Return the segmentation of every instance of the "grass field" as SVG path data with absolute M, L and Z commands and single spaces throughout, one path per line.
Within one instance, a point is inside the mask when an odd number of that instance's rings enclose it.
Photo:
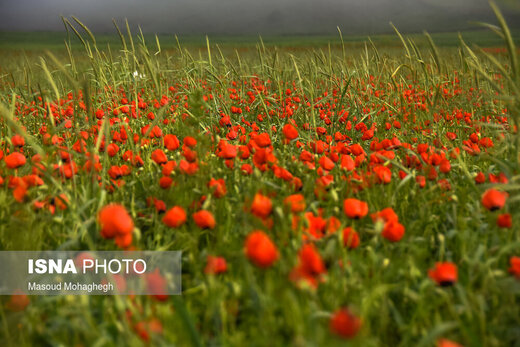
M 66 34 L 0 33 L 0 250 L 182 250 L 183 292 L 181 296 L 15 296 L 2 298 L 0 332 L 1 345 L 114 346 L 118 345 L 313 346 L 520 346 L 520 237 L 519 168 L 520 73 L 516 47 L 505 24 L 499 29 L 503 37 L 487 31 L 462 33 L 463 41 L 455 34 L 375 36 L 370 43 L 366 37 L 206 38 L 144 37 L 120 28 L 121 36 L 95 36 L 73 20 Z M 110 235 L 104 231 L 109 222 L 134 226 Z

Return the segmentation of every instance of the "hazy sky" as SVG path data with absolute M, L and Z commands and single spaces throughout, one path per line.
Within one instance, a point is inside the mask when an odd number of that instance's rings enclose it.
M 74 15 L 84 22 L 94 32 L 114 32 L 112 18 L 122 21 L 126 17 L 133 26 L 140 25 L 144 32 L 187 34 L 262 34 L 335 33 L 338 25 L 346 33 L 371 34 L 390 30 L 388 22 L 393 21 L 402 31 L 439 31 L 460 30 L 468 27 L 468 20 L 484 20 L 488 21 L 493 19 L 487 0 L 286 0 L 0 0 L 0 30 L 19 31 L 29 31 L 36 30 L 49 31 L 64 30 L 60 17 Z M 520 10 L 501 4 L 511 25 L 516 26 L 520 25 Z

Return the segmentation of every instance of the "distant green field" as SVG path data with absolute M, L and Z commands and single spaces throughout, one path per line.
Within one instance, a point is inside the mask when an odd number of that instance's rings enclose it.
M 223 47 L 253 47 L 260 42 L 260 37 L 266 46 L 293 47 L 305 47 L 314 46 L 321 47 L 329 45 L 335 46 L 341 44 L 340 35 L 319 35 L 255 36 L 226 36 L 210 35 L 209 38 L 212 44 L 217 44 Z M 67 33 L 59 32 L 0 32 L 0 50 L 22 49 L 27 50 L 56 49 L 65 49 L 64 42 L 67 38 Z M 343 33 L 344 42 L 348 46 L 363 46 L 369 37 L 378 46 L 400 46 L 399 37 L 395 34 L 373 35 L 351 35 Z M 495 47 L 503 45 L 501 38 L 487 30 L 464 31 L 460 34 L 468 44 L 473 44 L 484 47 Z M 458 32 L 446 32 L 444 33 L 434 33 L 430 35 L 439 47 L 453 47 L 459 44 Z M 183 47 L 201 47 L 206 45 L 205 37 L 200 35 L 185 35 L 177 37 Z M 96 39 L 99 47 L 117 47 L 120 43 L 119 37 L 115 34 L 96 34 Z M 175 35 L 161 34 L 157 36 L 162 47 L 167 49 L 177 47 Z M 427 45 L 427 40 L 423 33 L 415 33 L 406 35 L 415 41 L 418 46 Z M 146 34 L 144 37 L 149 47 L 154 47 L 156 39 L 154 35 Z M 81 42 L 72 34 L 71 41 L 73 46 L 80 46 Z M 513 35 L 517 40 L 520 35 L 520 30 L 514 30 Z

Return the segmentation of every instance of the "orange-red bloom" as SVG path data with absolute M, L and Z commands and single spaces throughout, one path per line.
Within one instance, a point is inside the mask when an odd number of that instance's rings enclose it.
M 165 225 L 172 228 L 176 228 L 180 226 L 185 223 L 187 218 L 185 210 L 182 207 L 178 206 L 174 206 L 166 212 L 162 220 Z
M 303 195 L 301 194 L 293 194 L 284 199 L 284 204 L 288 206 L 293 213 L 303 212 L 305 209 L 305 199 Z
M 368 205 L 367 203 L 357 199 L 351 198 L 349 198 L 344 200 L 344 204 L 343 205 L 346 216 L 353 219 L 358 219 L 362 218 L 366 216 L 368 212 Z
M 343 229 L 343 244 L 344 246 L 349 248 L 350 249 L 354 249 L 358 247 L 360 243 L 360 241 L 358 233 L 351 227 L 347 227 Z
M 226 258 L 208 255 L 207 258 L 207 264 L 204 270 L 205 274 L 218 274 L 223 273 L 227 271 L 227 263 L 225 259 Z
M 457 268 L 455 264 L 451 262 L 438 262 L 435 264 L 435 268 L 428 270 L 428 276 L 433 280 L 440 286 L 448 286 L 452 285 L 457 281 L 458 277 L 458 273 Z
M 437 341 L 436 344 L 437 347 L 463 347 L 462 345 L 450 340 L 442 338 Z
M 10 298 L 6 305 L 7 309 L 14 312 L 22 311 L 30 304 L 30 300 L 29 297 L 22 292 L 20 291 L 16 291 Z
M 106 206 L 101 209 L 98 215 L 98 219 L 101 226 L 101 235 L 105 238 L 113 238 L 119 235 L 131 234 L 134 227 L 133 221 L 131 217 L 123 205 L 113 203 Z
M 331 332 L 342 338 L 349 339 L 355 337 L 358 333 L 362 325 L 361 319 L 352 313 L 350 311 L 348 308 L 341 308 L 333 314 L 330 320 L 329 324 Z
M 306 281 L 311 287 L 316 288 L 319 282 L 323 282 L 323 278 L 322 275 L 326 273 L 326 268 L 322 258 L 313 244 L 305 244 L 300 251 L 298 255 L 299 262 L 295 268 L 290 272 L 290 279 L 298 284 L 302 281 Z
M 504 192 L 499 191 L 493 188 L 490 188 L 483 193 L 481 200 L 482 205 L 487 209 L 491 211 L 497 210 L 502 208 L 505 204 L 508 194 Z
M 18 152 L 14 152 L 14 153 L 7 155 L 4 159 L 5 162 L 8 168 L 13 169 L 15 169 L 24 165 L 25 165 L 26 161 L 26 157 L 22 154 Z
M 397 221 L 394 220 L 386 223 L 382 232 L 382 236 L 388 240 L 392 242 L 397 242 L 401 240 L 405 233 L 405 229 L 403 225 Z
M 508 272 L 513 275 L 518 279 L 520 279 L 520 257 L 516 256 L 512 256 L 510 259 L 510 266 Z
M 259 193 L 257 193 L 254 198 L 251 207 L 251 212 L 256 216 L 260 218 L 266 218 L 270 215 L 272 208 L 272 203 L 269 197 L 263 195 Z
M 250 261 L 261 268 L 265 268 L 269 267 L 278 259 L 279 255 L 278 251 L 275 245 L 268 236 L 264 232 L 257 230 L 250 233 L 245 242 L 245 252 Z
M 169 161 L 165 153 L 160 149 L 157 149 L 153 151 L 151 156 L 152 160 L 158 164 L 163 164 Z
M 198 227 L 202 228 L 203 229 L 212 229 L 216 226 L 216 222 L 212 213 L 206 210 L 200 210 L 192 215 L 193 218 Z
M 286 140 L 290 141 L 296 139 L 299 135 L 297 129 L 291 124 L 287 124 L 283 127 L 282 131 Z
M 213 190 L 213 194 L 216 198 L 220 198 L 226 195 L 227 191 L 224 179 L 218 179 L 211 178 L 207 186 Z
M 512 226 L 512 218 L 511 214 L 507 213 L 503 214 L 500 214 L 497 218 L 497 225 L 502 228 L 511 228 Z

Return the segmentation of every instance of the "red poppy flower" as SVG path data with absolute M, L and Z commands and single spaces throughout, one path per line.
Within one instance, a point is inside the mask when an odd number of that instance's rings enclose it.
M 196 146 L 197 142 L 198 141 L 194 138 L 190 136 L 186 136 L 183 141 L 183 144 L 187 146 L 188 147 L 192 148 Z
M 291 124 L 287 124 L 283 127 L 282 131 L 286 140 L 290 141 L 296 139 L 299 135 L 297 129 Z
M 326 230 L 329 233 L 333 233 L 337 231 L 341 225 L 341 221 L 337 218 L 333 216 L 329 217 L 326 223 L 327 223 Z
M 304 272 L 310 275 L 314 276 L 319 275 L 326 272 L 326 268 L 320 255 L 316 249 L 313 244 L 307 244 L 302 247 L 299 253 L 300 266 Z
M 114 240 L 116 245 L 121 248 L 127 248 L 131 245 L 132 241 L 132 235 L 131 233 L 127 233 L 125 234 L 118 234 L 116 235 Z
M 225 259 L 226 258 L 208 255 L 207 258 L 207 263 L 205 268 L 204 271 L 206 274 L 218 274 L 223 273 L 227 271 L 227 263 Z
M 162 172 L 163 176 L 170 176 L 170 175 L 173 171 L 175 168 L 177 164 L 175 161 L 172 160 L 162 165 Z
M 26 157 L 22 154 L 18 152 L 14 152 L 14 153 L 7 155 L 4 159 L 5 162 L 8 168 L 13 169 L 15 169 L 24 165 L 25 165 L 26 161 Z
M 117 144 L 113 143 L 112 143 L 108 145 L 106 150 L 108 155 L 111 157 L 114 157 L 117 153 L 119 150 L 119 146 Z
M 173 184 L 173 180 L 171 177 L 167 176 L 162 176 L 159 180 L 159 185 L 162 189 L 166 189 L 171 188 L 169 187 Z
M 512 218 L 511 214 L 507 213 L 503 214 L 500 214 L 497 218 L 497 225 L 502 228 L 511 228 L 512 226 Z
M 166 301 L 168 297 L 167 293 L 168 287 L 167 281 L 160 273 L 159 269 L 155 269 L 154 271 L 146 274 L 146 280 L 147 284 L 148 292 L 152 294 L 152 297 L 159 301 Z
M 138 336 L 146 343 L 150 342 L 151 336 L 153 334 L 162 334 L 163 328 L 161 322 L 157 318 L 153 318 L 149 321 L 143 321 L 136 323 L 133 327 L 133 329 Z
M 480 184 L 485 183 L 486 179 L 485 175 L 481 172 L 479 172 L 475 177 L 474 179 L 476 184 Z
M 508 194 L 504 192 L 499 191 L 493 188 L 490 188 L 483 193 L 481 200 L 482 205 L 487 209 L 491 211 L 497 210 L 502 208 L 505 204 Z
M 405 233 L 405 229 L 403 225 L 397 221 L 395 220 L 385 223 L 382 233 L 382 236 L 388 240 L 392 242 L 397 242 L 401 240 Z
M 362 322 L 360 318 L 356 316 L 347 308 L 341 308 L 333 314 L 330 320 L 329 324 L 331 332 L 342 338 L 349 339 L 355 337 L 358 333 L 362 326 Z
M 335 166 L 335 164 L 330 158 L 326 156 L 322 156 L 319 160 L 319 163 L 323 170 L 331 171 Z
M 299 194 L 293 194 L 284 199 L 284 204 L 288 206 L 293 213 L 303 212 L 305 209 L 305 199 L 303 195 Z
M 297 265 L 291 272 L 289 278 L 299 286 L 304 281 L 313 288 L 317 288 L 319 282 L 323 282 L 324 278 L 321 276 L 327 272 L 322 258 L 316 249 L 313 244 L 305 244 L 299 252 L 298 255 L 299 260 Z
M 270 214 L 272 210 L 272 203 L 269 197 L 265 196 L 260 193 L 256 193 L 251 206 L 251 212 L 256 216 L 263 219 L 268 217 Z
M 379 219 L 382 219 L 385 223 L 393 221 L 398 221 L 398 217 L 397 215 L 391 207 L 388 207 L 378 212 L 371 214 L 371 217 L 374 223 L 375 222 Z
M 349 198 L 344 200 L 344 213 L 345 213 L 347 217 L 354 219 L 358 219 L 362 218 L 366 216 L 368 212 L 368 205 L 367 203 L 357 199 L 351 198 Z
M 215 227 L 216 223 L 214 217 L 212 213 L 206 210 L 200 210 L 192 215 L 193 218 L 197 226 L 203 229 L 212 229 Z
M 271 140 L 268 133 L 261 133 L 254 138 L 255 143 L 261 148 L 267 147 L 271 145 Z
M 436 347 L 463 347 L 462 345 L 450 340 L 442 338 L 443 339 L 439 339 L 436 343 Z
M 132 219 L 123 205 L 113 203 L 106 206 L 101 209 L 98 215 L 98 219 L 100 223 L 101 227 L 101 234 L 103 237 L 108 239 L 116 237 L 117 235 L 121 235 L 130 234 L 134 228 L 134 224 Z
M 13 146 L 18 147 L 22 147 L 25 145 L 25 141 L 23 137 L 17 134 L 16 134 L 12 136 L 11 141 L 13 145 Z
M 440 286 L 450 286 L 454 284 L 458 279 L 458 275 L 457 268 L 455 264 L 450 262 L 439 262 L 435 264 L 435 268 L 428 270 L 428 276 L 433 280 Z
M 30 300 L 29 297 L 22 292 L 18 290 L 10 297 L 10 299 L 6 305 L 7 309 L 14 312 L 22 311 L 30 304 Z
M 187 218 L 185 210 L 182 207 L 178 206 L 174 206 L 166 212 L 162 220 L 165 225 L 172 228 L 176 228 L 180 226 L 185 223 Z
M 391 182 L 392 174 L 391 170 L 387 167 L 385 166 L 379 165 L 373 168 L 373 170 L 376 175 L 379 184 L 380 183 L 387 184 Z
M 157 149 L 153 151 L 151 157 L 154 162 L 158 164 L 163 164 L 167 162 L 168 160 L 166 155 L 161 149 Z
M 520 257 L 516 256 L 512 256 L 510 259 L 510 266 L 508 270 L 510 274 L 514 275 L 517 279 L 520 279 Z
M 208 184 L 208 188 L 212 188 L 213 192 L 213 196 L 217 198 L 221 198 L 221 197 L 225 196 L 227 191 L 224 179 L 218 179 L 211 178 Z
M 180 143 L 178 139 L 175 135 L 169 134 L 167 135 L 165 135 L 163 139 L 164 145 L 168 150 L 172 151 L 178 149 L 180 145 Z
M 343 244 L 344 246 L 349 248 L 350 249 L 354 249 L 358 247 L 360 243 L 360 241 L 358 233 L 351 227 L 347 227 L 343 229 Z
M 264 232 L 260 231 L 252 231 L 248 236 L 245 242 L 245 252 L 250 261 L 261 268 L 265 268 L 269 267 L 278 259 L 279 255 L 278 251 L 275 245 L 271 240 Z

